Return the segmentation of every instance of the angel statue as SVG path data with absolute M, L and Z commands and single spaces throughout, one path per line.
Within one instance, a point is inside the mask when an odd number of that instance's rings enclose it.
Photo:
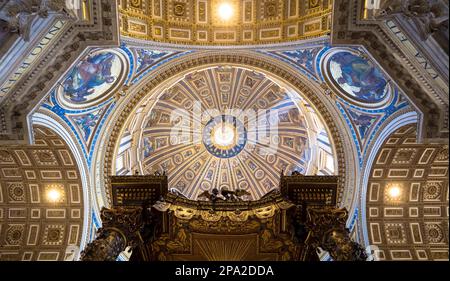
M 380 2 L 380 7 L 374 17 L 382 19 L 391 15 L 401 14 L 410 19 L 415 25 L 422 40 L 425 40 L 435 32 L 439 30 L 448 30 L 449 18 L 448 9 L 448 1 L 436 0 L 386 0 Z

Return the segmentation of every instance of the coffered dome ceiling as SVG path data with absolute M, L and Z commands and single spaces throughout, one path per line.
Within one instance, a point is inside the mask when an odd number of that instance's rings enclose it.
M 271 43 L 306 39 L 325 35 L 331 31 L 331 15 L 333 0 L 179 0 L 120 0 L 119 4 L 120 20 L 120 28 L 122 35 L 154 41 L 184 44 L 207 45 L 235 45 Z
M 213 188 L 233 190 L 237 188 L 247 190 L 251 195 L 247 196 L 247 200 L 257 199 L 278 186 L 281 170 L 289 173 L 295 170 L 303 174 L 334 174 L 334 162 L 333 153 L 324 126 L 310 105 L 298 94 L 281 87 L 263 74 L 238 67 L 219 66 L 191 73 L 166 89 L 153 104 L 148 103 L 136 111 L 136 115 L 123 135 L 116 162 L 116 173 L 121 174 L 130 174 L 138 170 L 146 174 L 165 171 L 169 178 L 169 187 L 178 189 L 187 197 L 195 199 L 202 192 Z

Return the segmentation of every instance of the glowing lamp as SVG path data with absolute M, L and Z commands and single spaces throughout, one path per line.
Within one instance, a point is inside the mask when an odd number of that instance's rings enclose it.
M 232 6 L 228 3 L 226 2 L 222 2 L 218 7 L 218 14 L 221 19 L 225 21 L 229 20 L 233 15 L 233 10 Z
M 61 192 L 59 190 L 55 189 L 49 189 L 47 193 L 47 197 L 48 201 L 52 202 L 56 202 L 60 200 L 61 196 Z
M 391 186 L 388 190 L 388 194 L 391 199 L 397 199 L 399 198 L 401 194 L 401 190 L 399 186 L 398 185 L 395 185 Z
M 219 128 L 215 130 L 213 138 L 214 138 L 214 142 L 222 146 L 226 146 L 230 145 L 234 143 L 235 134 L 234 130 L 231 126 L 223 125 Z

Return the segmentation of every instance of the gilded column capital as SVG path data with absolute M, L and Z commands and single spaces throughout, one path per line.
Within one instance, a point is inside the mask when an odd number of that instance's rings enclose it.
M 105 230 L 112 230 L 116 231 L 122 235 L 126 246 L 134 246 L 135 241 L 139 238 L 139 233 L 143 226 L 142 207 L 132 208 L 117 207 L 112 209 L 102 208 L 101 212 L 102 228 Z

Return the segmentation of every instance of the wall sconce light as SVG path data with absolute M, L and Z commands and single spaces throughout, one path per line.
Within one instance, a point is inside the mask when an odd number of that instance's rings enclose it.
M 218 6 L 218 14 L 222 21 L 228 21 L 233 15 L 233 9 L 230 3 L 224 2 Z
M 55 203 L 62 202 L 63 200 L 64 190 L 62 185 L 57 184 L 53 184 L 46 187 L 46 198 L 48 202 Z
M 386 186 L 386 194 L 389 200 L 392 201 L 396 201 L 400 200 L 402 193 L 402 189 L 400 184 L 393 183 Z

